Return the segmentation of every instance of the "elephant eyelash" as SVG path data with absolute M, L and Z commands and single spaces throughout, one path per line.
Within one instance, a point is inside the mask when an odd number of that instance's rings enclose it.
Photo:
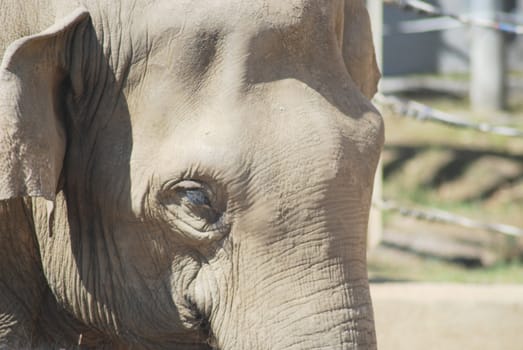
M 183 180 L 172 183 L 167 183 L 164 187 L 164 192 L 169 194 L 188 199 L 192 203 L 195 205 L 207 205 L 212 206 L 212 203 L 215 202 L 216 197 L 214 192 L 211 190 L 210 186 L 197 180 Z

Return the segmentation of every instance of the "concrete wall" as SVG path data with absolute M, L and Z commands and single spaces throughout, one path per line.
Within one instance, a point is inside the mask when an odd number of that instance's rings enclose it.
M 427 73 L 432 74 L 443 73 L 468 72 L 469 66 L 469 52 L 470 30 L 466 26 L 447 30 L 416 34 L 397 34 L 398 22 L 408 20 L 428 18 L 412 12 L 406 12 L 392 5 L 386 5 L 384 11 L 384 21 L 388 32 L 384 37 L 384 74 L 388 76 Z M 513 71 L 523 71 L 523 36 L 507 35 L 507 39 L 509 54 L 509 69 Z M 469 13 L 471 0 L 427 0 L 431 3 L 453 13 Z M 505 0 L 507 6 L 512 12 L 521 16 L 520 20 L 523 24 L 523 0 Z

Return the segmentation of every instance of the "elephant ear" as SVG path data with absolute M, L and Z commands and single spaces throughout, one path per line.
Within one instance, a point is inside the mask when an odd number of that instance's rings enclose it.
M 79 24 L 88 21 L 89 15 L 84 9 L 78 9 L 41 33 L 19 39 L 7 47 L 0 69 L 0 200 L 24 196 L 37 196 L 54 201 L 65 152 L 66 137 L 63 125 L 62 104 L 60 93 L 69 74 L 67 67 L 71 58 L 70 49 L 72 38 Z
M 377 90 L 377 85 L 381 76 L 376 60 L 369 17 L 364 0 L 345 0 L 344 16 L 341 34 L 342 52 L 346 67 L 350 75 L 363 94 L 369 99 L 373 97 Z

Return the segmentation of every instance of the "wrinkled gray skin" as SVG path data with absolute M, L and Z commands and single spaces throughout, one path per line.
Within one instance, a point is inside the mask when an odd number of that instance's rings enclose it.
M 366 271 L 365 236 L 375 167 L 383 141 L 382 119 L 369 102 L 378 78 L 367 15 L 362 0 L 288 0 L 139 0 L 101 1 L 1 0 L 0 5 L 0 52 L 3 57 L 0 79 L 0 343 L 7 348 L 207 349 L 263 350 L 326 349 L 374 349 L 376 345 Z

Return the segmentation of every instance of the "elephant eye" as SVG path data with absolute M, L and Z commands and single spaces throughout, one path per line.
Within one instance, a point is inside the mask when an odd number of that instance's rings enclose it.
M 197 205 L 201 205 L 201 206 L 205 205 L 210 206 L 211 204 L 209 199 L 206 193 L 205 194 L 202 190 L 196 189 L 189 189 L 184 191 L 187 198 L 192 204 Z
M 184 207 L 182 208 L 187 214 L 192 215 L 194 219 L 199 219 L 209 224 L 215 223 L 220 217 L 220 213 L 212 205 L 211 199 L 209 198 L 210 194 L 207 193 L 204 188 L 191 188 L 187 189 L 182 189 L 178 191 L 179 201 L 180 205 Z
M 208 184 L 198 181 L 190 180 L 185 180 L 166 185 L 159 199 L 165 210 L 167 221 L 175 227 L 181 233 L 199 240 L 208 237 L 212 239 L 216 237 L 222 236 L 229 226 L 225 224 L 224 213 L 224 209 L 218 200 L 216 192 L 212 190 Z

